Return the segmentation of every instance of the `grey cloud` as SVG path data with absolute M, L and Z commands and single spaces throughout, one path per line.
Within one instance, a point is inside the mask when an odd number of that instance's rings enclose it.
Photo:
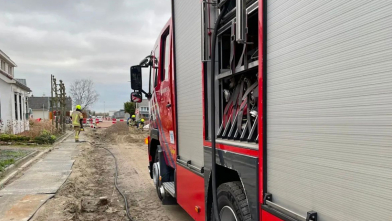
M 130 88 L 129 83 L 129 66 L 137 63 L 150 52 L 163 26 L 170 17 L 170 0 L 112 0 L 108 1 L 88 0 L 0 0 L 0 48 L 12 58 L 19 66 L 15 71 L 17 78 L 26 78 L 35 95 L 50 94 L 49 74 L 53 74 L 59 79 L 63 79 L 66 84 L 70 84 L 74 79 L 83 78 L 93 79 L 101 96 L 101 102 L 111 100 L 113 108 L 118 109 L 122 107 L 123 102 L 129 99 Z M 147 87 L 148 74 L 143 73 L 144 79 L 143 85 Z M 112 95 L 114 90 L 118 96 Z M 96 108 L 101 109 L 98 104 Z

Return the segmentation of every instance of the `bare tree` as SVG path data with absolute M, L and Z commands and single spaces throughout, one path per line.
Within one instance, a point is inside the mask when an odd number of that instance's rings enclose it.
M 78 105 L 78 104 L 82 106 L 82 109 L 86 109 L 90 107 L 91 105 L 97 101 L 99 96 L 96 90 L 95 90 L 93 81 L 90 79 L 80 79 L 82 80 L 77 80 L 72 83 L 70 87 L 70 94 L 72 98 L 74 104 Z

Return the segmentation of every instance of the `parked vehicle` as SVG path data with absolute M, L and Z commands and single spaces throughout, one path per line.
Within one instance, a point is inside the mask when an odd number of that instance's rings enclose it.
M 159 199 L 165 204 L 172 197 L 196 220 L 259 220 L 266 221 L 295 220 L 323 221 L 350 220 L 392 220 L 392 194 L 391 190 L 392 168 L 391 148 L 392 78 L 392 4 L 388 1 L 243 1 L 239 0 L 195 1 L 172 0 L 172 17 L 163 28 L 150 54 L 137 65 L 131 67 L 131 87 L 136 98 L 144 93 L 150 102 L 150 132 L 148 147 L 150 175 L 154 182 Z M 142 88 L 141 68 L 150 69 L 149 88 Z
M 98 122 L 103 122 L 103 116 L 98 116 L 96 118 L 100 121 Z

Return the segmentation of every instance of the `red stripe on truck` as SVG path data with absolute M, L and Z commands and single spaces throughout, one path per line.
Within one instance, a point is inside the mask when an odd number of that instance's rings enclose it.
M 263 210 L 261 212 L 261 216 L 260 221 L 284 221 L 282 220 L 279 218 L 278 218 L 271 214 Z
M 240 154 L 249 156 L 258 157 L 259 153 L 258 152 L 260 151 L 256 150 L 248 149 L 245 148 L 232 146 L 224 144 L 216 143 L 216 148 L 222 150 L 228 151 Z M 211 142 L 207 141 L 204 141 L 204 146 L 209 147 L 211 147 Z

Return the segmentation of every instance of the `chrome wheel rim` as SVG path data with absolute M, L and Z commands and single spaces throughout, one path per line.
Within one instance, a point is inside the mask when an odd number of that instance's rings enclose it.
M 237 217 L 236 217 L 235 213 L 232 208 L 228 206 L 224 206 L 221 210 L 220 213 L 220 217 L 222 221 L 224 220 L 225 221 L 238 221 Z
M 160 173 L 159 169 L 160 171 L 159 167 L 159 163 L 154 163 L 153 166 L 153 181 L 156 186 L 158 186 L 159 180 L 159 171 Z

